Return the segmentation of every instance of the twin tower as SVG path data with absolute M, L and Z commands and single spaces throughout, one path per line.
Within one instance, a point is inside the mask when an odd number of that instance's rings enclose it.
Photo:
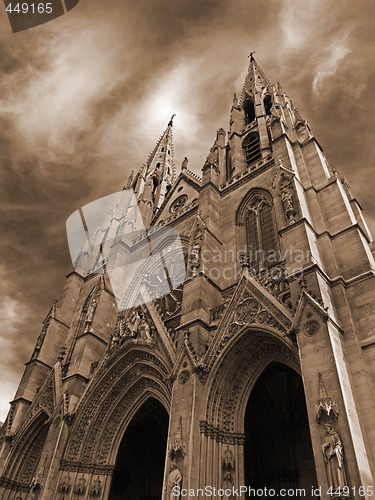
M 172 119 L 142 169 L 131 177 L 105 218 L 76 255 L 75 270 L 67 276 L 65 287 L 47 315 L 0 434 L 0 495 L 2 499 L 84 499 L 169 500 L 180 498 L 242 498 L 283 496 L 295 498 L 371 498 L 375 472 L 375 285 L 372 240 L 358 204 L 344 178 L 326 159 L 306 120 L 279 84 L 272 84 L 252 56 L 241 94 L 234 95 L 228 132 L 220 128 L 199 176 L 191 171 L 186 157 L 177 175 L 174 162 Z

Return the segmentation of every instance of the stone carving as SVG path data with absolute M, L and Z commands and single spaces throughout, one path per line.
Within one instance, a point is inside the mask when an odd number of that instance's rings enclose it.
M 48 329 L 51 321 L 51 315 L 49 315 L 45 322 L 41 331 L 37 339 L 33 355 L 32 357 L 35 358 L 38 354 L 42 346 Z
M 200 259 L 201 247 L 199 243 L 194 243 L 190 250 L 190 262 L 191 272 L 194 277 L 197 273 L 198 269 L 200 266 Z
M 234 482 L 233 477 L 230 471 L 226 471 L 225 473 L 224 471 L 224 478 L 221 487 L 224 493 L 223 497 L 222 495 L 223 500 L 233 500 L 233 497 L 234 498 L 232 494 L 234 487 Z
M 101 496 L 102 490 L 102 483 L 98 475 L 97 477 L 92 483 L 89 494 L 90 494 L 90 496 L 98 497 Z
M 48 456 L 46 456 L 44 460 L 43 465 L 42 467 L 32 479 L 30 485 L 30 491 L 33 492 L 37 491 L 41 489 L 44 483 L 44 479 L 46 463 L 48 458 Z
M 287 218 L 289 225 L 294 223 L 296 221 L 295 217 L 297 213 L 294 204 L 293 195 L 294 189 L 292 179 L 282 173 L 280 183 L 279 185 L 281 194 L 281 198 L 285 214 Z
M 315 320 L 309 320 L 304 326 L 303 330 L 306 335 L 308 336 L 312 336 L 316 334 L 319 331 L 320 327 L 319 322 Z
M 188 381 L 190 377 L 190 374 L 189 370 L 183 370 L 179 375 L 178 380 L 180 384 L 184 384 Z
M 202 170 L 213 167 L 216 171 L 218 171 L 219 163 L 219 152 L 217 147 L 212 147 L 214 148 L 211 148 L 208 156 Z
M 69 473 L 67 473 L 63 478 L 61 482 L 58 487 L 58 492 L 63 493 L 68 493 L 71 491 L 71 487 L 72 483 L 71 478 Z
M 222 463 L 222 469 L 225 471 L 231 471 L 235 470 L 235 461 L 234 459 L 232 450 L 230 449 L 228 445 L 227 445 L 226 449 L 223 454 Z
M 92 323 L 95 312 L 97 305 L 97 299 L 95 298 L 94 297 L 89 307 L 86 319 L 86 323 Z
M 233 102 L 232 106 L 237 108 L 238 106 L 238 98 L 235 92 L 233 98 Z
M 85 495 L 86 493 L 86 480 L 84 476 L 82 474 L 80 478 L 79 478 L 77 483 L 74 488 L 74 493 L 77 495 Z
M 183 441 L 182 432 L 182 416 L 180 416 L 177 430 L 175 440 L 170 444 L 169 449 L 169 456 L 171 460 L 176 460 L 179 458 L 183 458 L 185 454 L 186 449 L 186 445 Z
M 170 212 L 173 213 L 174 213 L 180 210 L 186 203 L 188 199 L 188 195 L 184 194 L 175 199 L 173 203 L 171 204 L 170 208 Z
M 151 321 L 146 319 L 146 313 L 141 309 L 133 309 L 128 315 L 120 314 L 116 327 L 109 346 L 109 354 L 112 355 L 122 347 L 126 339 L 127 338 L 131 338 L 135 344 L 141 344 L 153 347 L 156 344 L 152 334 L 153 325 L 149 326 Z
M 185 156 L 181 166 L 181 169 L 182 171 L 187 169 L 188 163 L 188 158 Z
M 326 467 L 327 477 L 329 486 L 335 491 L 343 488 L 347 486 L 346 479 L 343 456 L 343 446 L 340 437 L 329 423 L 323 425 L 326 434 L 323 439 L 322 447 L 322 451 Z
M 328 394 L 327 390 L 324 383 L 321 373 L 318 373 L 318 377 L 319 395 L 318 403 L 315 407 L 315 413 L 316 419 L 319 424 L 322 416 L 325 415 L 329 417 L 332 415 L 333 417 L 338 418 L 339 414 L 338 408 L 336 404 Z
M 181 473 L 177 467 L 176 463 L 172 463 L 171 470 L 168 477 L 168 482 L 169 498 L 170 500 L 174 500 L 180 496 L 179 493 L 180 487 L 181 489 L 182 479 L 183 479 Z

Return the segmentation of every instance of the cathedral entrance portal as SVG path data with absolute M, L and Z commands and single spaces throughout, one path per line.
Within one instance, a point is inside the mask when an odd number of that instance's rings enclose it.
M 160 500 L 162 493 L 169 418 L 167 411 L 161 403 L 153 398 L 149 398 L 136 413 L 126 430 L 120 445 L 119 449 L 109 497 L 110 500 Z
M 283 488 L 290 491 L 287 498 L 311 497 L 311 488 L 317 484 L 302 378 L 295 371 L 281 363 L 273 362 L 266 368 L 257 381 L 250 395 L 245 414 L 245 484 L 257 489 L 273 489 L 277 492 Z M 307 495 L 302 495 L 297 492 L 301 487 L 305 489 Z

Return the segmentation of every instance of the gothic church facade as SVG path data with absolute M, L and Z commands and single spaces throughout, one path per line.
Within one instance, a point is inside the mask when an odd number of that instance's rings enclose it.
M 117 263 L 124 262 L 151 243 L 163 259 L 151 257 L 128 281 L 125 292 L 128 307 L 119 307 L 111 283 L 111 264 L 100 244 L 89 244 L 68 276 L 60 298 L 49 311 L 0 434 L 0 495 L 2 499 L 108 499 L 147 500 L 183 498 L 173 494 L 179 488 L 198 492 L 193 498 L 209 498 L 199 488 L 210 487 L 229 491 L 247 484 L 256 489 L 290 490 L 289 496 L 314 498 L 313 489 L 321 488 L 321 498 L 359 498 L 361 492 L 370 499 L 375 471 L 375 402 L 374 263 L 372 240 L 358 204 L 344 178 L 327 161 L 310 128 L 280 84 L 272 84 L 252 56 L 241 95 L 233 97 L 228 134 L 220 128 L 199 176 L 189 170 L 186 158 L 177 176 L 173 156 L 172 119 L 142 169 L 129 179 L 126 189 L 135 192 L 136 203 L 130 206 L 120 200 L 95 234 L 98 243 L 109 237 Z M 133 231 L 149 227 L 172 228 L 179 234 L 184 260 L 177 259 L 177 249 L 158 231 L 130 240 L 120 229 L 130 224 Z M 130 220 L 129 212 L 136 209 L 140 214 Z M 248 498 L 244 490 L 238 498 Z

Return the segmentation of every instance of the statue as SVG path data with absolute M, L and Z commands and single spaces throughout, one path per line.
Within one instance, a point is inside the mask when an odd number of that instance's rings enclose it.
M 224 492 L 223 500 L 233 500 L 233 496 L 232 494 L 234 486 L 233 478 L 231 472 L 227 471 L 224 476 L 223 482 L 221 487 Z
M 238 107 L 238 99 L 236 93 L 234 93 L 233 102 L 233 107 Z
M 199 244 L 197 243 L 195 243 L 191 249 L 190 256 L 191 254 L 191 265 L 195 267 L 200 265 L 200 250 L 201 248 Z
M 172 463 L 172 468 L 170 473 L 169 474 L 168 478 L 169 498 L 171 500 L 176 500 L 176 498 L 179 498 L 182 481 L 182 476 L 178 468 L 177 467 L 176 463 Z
M 295 211 L 294 210 L 294 206 L 292 197 L 289 191 L 285 188 L 283 188 L 281 196 L 286 211 L 291 210 Z
M 324 427 L 326 434 L 323 439 L 322 450 L 324 460 L 326 464 L 327 477 L 329 485 L 333 490 L 340 489 L 347 485 L 346 482 L 345 472 L 343 458 L 343 446 L 339 436 L 329 423 L 322 426 Z
M 94 314 L 97 306 L 97 300 L 98 299 L 94 298 L 91 303 L 89 307 L 86 319 L 86 323 L 92 323 Z
M 225 471 L 231 471 L 235 469 L 235 464 L 233 454 L 228 445 L 227 446 L 227 447 L 223 454 L 222 465 L 222 469 Z
M 138 334 L 138 331 L 141 318 L 137 310 L 134 310 L 130 318 L 130 326 L 129 324 L 130 335 L 132 338 L 136 338 Z
M 218 149 L 215 147 L 216 148 L 211 148 L 208 156 L 206 160 L 205 167 L 206 165 L 211 166 L 216 166 L 217 168 L 219 159 Z
M 281 191 L 281 198 L 284 206 L 285 214 L 288 219 L 288 223 L 291 224 L 295 222 L 295 219 L 296 211 L 294 208 L 294 204 L 293 200 L 292 195 L 288 189 L 284 186 Z
M 151 333 L 150 327 L 143 315 L 142 314 L 139 325 L 139 330 L 141 339 L 147 342 L 147 343 L 151 343 L 152 341 Z
M 98 475 L 97 478 L 93 481 L 92 486 L 90 490 L 90 496 L 100 496 L 102 491 L 102 483 Z
M 186 170 L 188 165 L 188 158 L 185 156 L 181 166 L 181 170 Z

